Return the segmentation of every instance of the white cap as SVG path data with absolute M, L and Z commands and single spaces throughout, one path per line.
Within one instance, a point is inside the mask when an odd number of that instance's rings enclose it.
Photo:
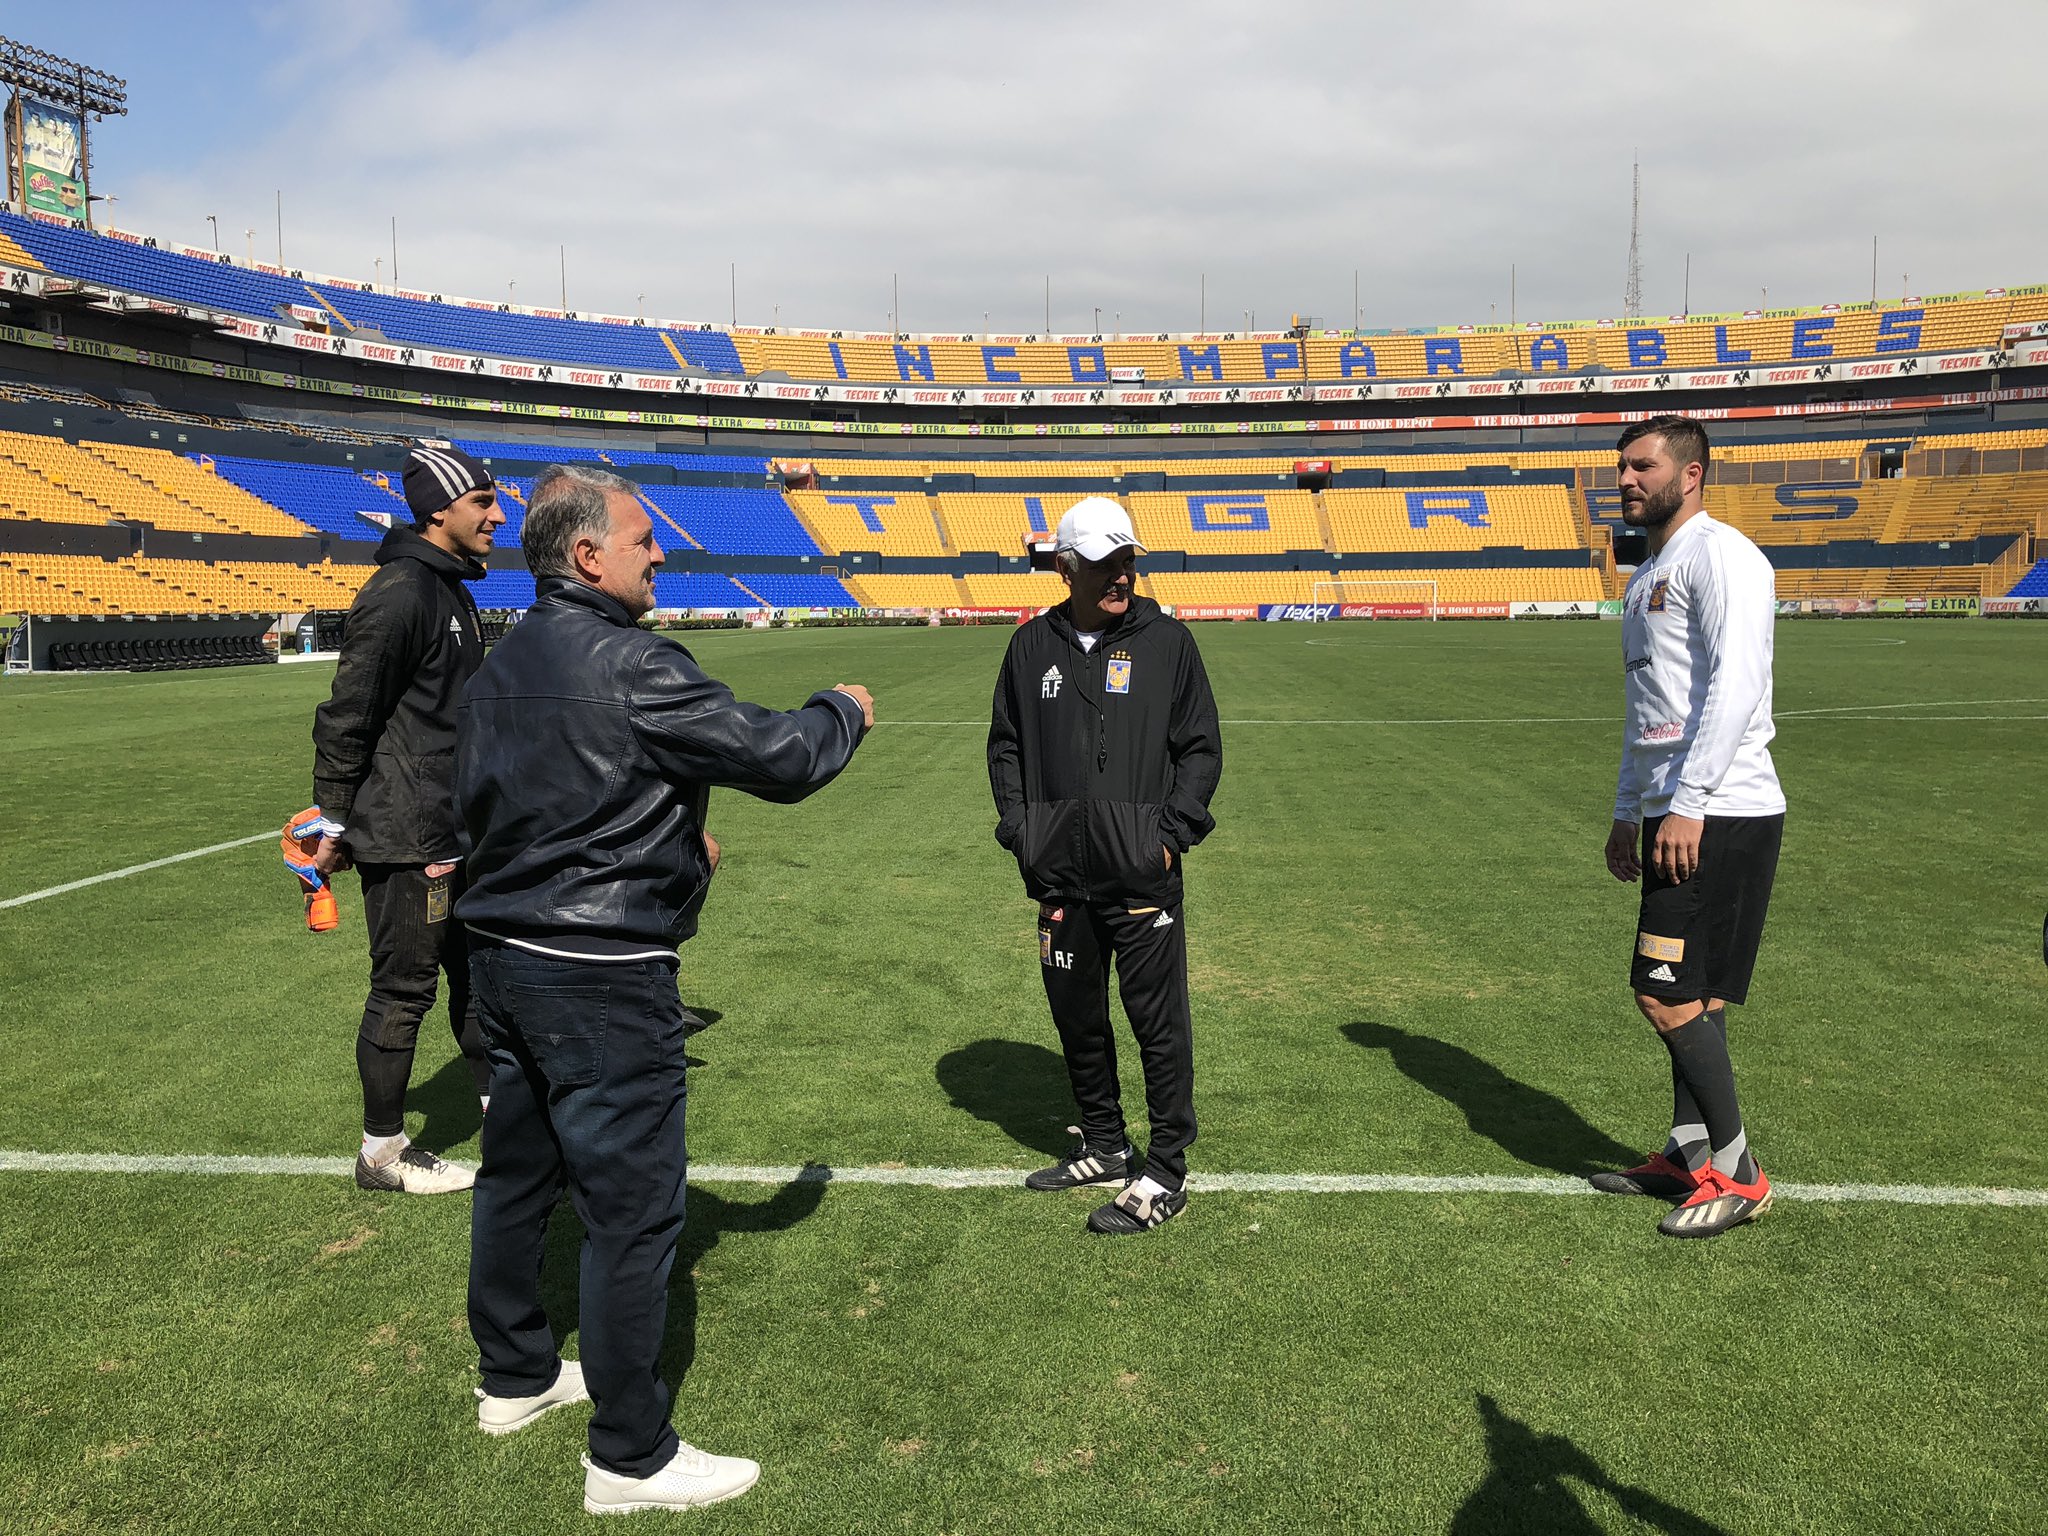
M 1083 499 L 1070 508 L 1060 520 L 1055 538 L 1055 547 L 1059 552 L 1073 551 L 1089 562 L 1105 561 L 1119 550 L 1129 547 L 1143 552 L 1143 546 L 1139 545 L 1129 516 L 1119 504 L 1109 498 L 1096 496 Z

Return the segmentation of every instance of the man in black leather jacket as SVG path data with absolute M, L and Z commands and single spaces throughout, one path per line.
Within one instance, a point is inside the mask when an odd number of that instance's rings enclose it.
M 315 713 L 314 803 L 344 831 L 323 841 L 314 861 L 325 875 L 352 863 L 360 876 L 371 961 L 370 989 L 355 1047 L 365 1111 L 354 1179 L 362 1188 L 436 1194 L 470 1188 L 476 1170 L 408 1143 L 403 1108 L 421 1021 L 435 1002 L 439 973 L 446 972 L 449 1019 L 480 1095 L 488 1094 L 489 1072 L 471 999 L 467 945 L 450 909 L 461 891 L 453 769 L 457 701 L 484 656 L 477 609 L 464 583 L 479 579 L 503 516 L 490 472 L 453 445 L 429 440 L 410 451 L 401 478 L 415 526 L 391 528 L 377 550 L 378 567 L 349 609 L 330 697 Z
M 1021 626 L 1010 643 L 995 690 L 987 754 L 1001 844 L 1016 856 L 1028 895 L 1039 903 L 1040 968 L 1080 1116 L 1080 1145 L 1062 1161 L 1026 1176 L 1026 1187 L 1043 1190 L 1122 1182 L 1124 1189 L 1087 1219 L 1096 1233 L 1141 1233 L 1176 1215 L 1185 1205 L 1186 1149 L 1194 1140 L 1192 1039 L 1182 909 L 1182 861 L 1215 825 L 1207 809 L 1222 772 L 1219 721 L 1206 673 L 1190 632 L 1132 589 L 1138 547 L 1127 513 L 1107 498 L 1086 498 L 1063 516 L 1055 539 L 1059 568 L 1071 591 L 1068 601 Z M 1141 1054 L 1151 1135 L 1142 1167 L 1125 1133 L 1108 999 L 1111 961 Z
M 701 823 L 707 786 L 727 785 L 771 801 L 795 802 L 825 786 L 846 766 L 874 718 L 866 690 L 842 684 L 785 713 L 739 702 L 676 642 L 639 629 L 663 555 L 633 483 L 589 468 L 554 466 L 536 482 L 521 541 L 538 582 L 536 603 L 493 651 L 465 693 L 458 732 L 456 791 L 464 828 L 468 888 L 456 912 L 471 934 L 473 977 L 494 1076 L 473 1209 L 469 1321 L 481 1355 L 480 1428 L 503 1434 L 564 1403 L 592 1399 L 584 1504 L 592 1512 L 711 1503 L 743 1492 L 759 1474 L 752 1460 L 709 1455 L 681 1442 L 669 1422 L 670 1392 L 658 1373 L 670 1272 L 685 1217 L 685 1022 L 677 988 L 677 945 L 693 933 L 716 858 Z M 581 1361 L 561 1361 L 541 1303 L 540 1266 L 546 1222 L 564 1185 L 586 1231 L 580 1282 Z

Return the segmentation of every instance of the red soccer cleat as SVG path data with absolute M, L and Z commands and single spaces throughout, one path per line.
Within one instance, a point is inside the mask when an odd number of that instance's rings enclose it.
M 1699 1172 L 1699 1186 L 1690 1198 L 1667 1215 L 1659 1224 L 1661 1234 L 1684 1238 L 1707 1238 L 1717 1236 L 1737 1225 L 1757 1219 L 1769 1209 L 1773 1197 L 1770 1183 L 1758 1164 L 1753 1182 L 1742 1182 L 1718 1172 L 1710 1164 Z

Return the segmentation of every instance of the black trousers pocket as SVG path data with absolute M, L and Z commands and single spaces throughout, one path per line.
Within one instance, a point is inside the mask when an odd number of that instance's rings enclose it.
M 610 987 L 606 985 L 555 986 L 512 983 L 506 990 L 512 1025 L 527 1044 L 535 1062 L 552 1086 L 559 1088 L 586 1087 L 598 1081 L 603 1064 Z

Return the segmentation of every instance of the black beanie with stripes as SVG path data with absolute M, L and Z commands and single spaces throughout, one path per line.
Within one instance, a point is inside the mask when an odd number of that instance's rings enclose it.
M 423 442 L 414 446 L 403 465 L 402 478 L 405 498 L 416 526 L 425 525 L 433 514 L 441 511 L 468 492 L 493 487 L 491 472 L 480 461 L 459 448 L 444 442 Z

